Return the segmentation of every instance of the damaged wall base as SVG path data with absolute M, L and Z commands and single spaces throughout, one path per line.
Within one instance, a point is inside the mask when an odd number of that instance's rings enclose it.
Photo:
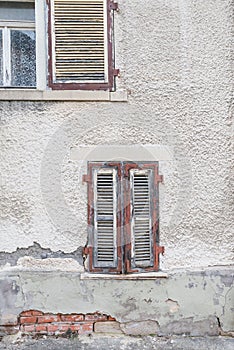
M 103 278 L 95 279 L 85 278 L 83 274 L 78 272 L 5 270 L 0 272 L 0 335 L 19 329 L 24 332 L 30 331 L 35 332 L 40 329 L 38 320 L 45 320 L 47 316 L 51 316 L 51 322 L 45 322 L 47 328 L 42 328 L 46 332 L 53 332 L 67 331 L 72 325 L 80 332 L 122 333 L 132 335 L 155 334 L 159 335 L 184 334 L 193 336 L 216 335 L 223 333 L 231 334 L 234 329 L 233 304 L 234 297 L 233 280 L 233 266 L 208 268 L 197 271 L 187 270 L 176 270 L 169 273 L 168 278 L 136 279 L 126 279 Z M 24 313 L 26 312 L 40 312 L 36 315 Z M 87 320 L 88 314 L 93 320 Z M 75 316 L 79 318 L 74 322 Z

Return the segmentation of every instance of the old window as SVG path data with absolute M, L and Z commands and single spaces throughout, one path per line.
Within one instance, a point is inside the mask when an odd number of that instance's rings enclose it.
M 36 86 L 36 51 L 35 28 L 35 22 L 34 3 L 32 2 L 0 1 L 0 86 L 5 87 L 12 87 L 16 88 L 18 87 L 31 88 Z
M 79 89 L 98 90 L 96 89 L 111 90 L 114 88 L 114 75 L 118 74 L 114 67 L 113 44 L 113 9 L 117 8 L 116 4 L 109 0 L 49 0 L 49 7 L 49 86 L 53 89 Z
M 146 271 L 157 271 L 159 266 L 159 254 L 163 252 L 163 247 L 159 246 L 158 191 L 158 183 L 163 179 L 158 174 L 158 162 L 139 163 L 129 162 L 109 162 L 105 163 L 97 162 L 93 163 L 91 161 L 88 165 L 88 174 L 83 178 L 88 184 L 88 240 L 84 252 L 88 261 L 87 265 L 90 272 L 126 273 Z

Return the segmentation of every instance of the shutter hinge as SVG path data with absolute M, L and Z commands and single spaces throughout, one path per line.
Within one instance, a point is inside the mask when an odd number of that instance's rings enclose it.
M 89 183 L 91 182 L 91 180 L 90 175 L 85 174 L 85 175 L 82 176 L 82 183 L 86 183 L 84 182 Z
M 118 69 L 113 69 L 113 76 L 119 76 L 120 72 L 120 70 Z
M 156 182 L 161 182 L 162 184 L 164 180 L 163 175 L 158 175 L 157 173 L 156 178 Z
M 114 10 L 118 12 L 119 10 L 118 3 L 116 2 L 111 1 L 109 5 L 109 9 L 112 10 Z
M 89 246 L 88 248 L 87 246 L 83 248 L 82 253 L 84 255 L 88 255 L 89 253 Z
M 157 253 L 160 254 L 160 252 L 163 256 L 165 251 L 165 250 L 164 246 L 157 246 Z

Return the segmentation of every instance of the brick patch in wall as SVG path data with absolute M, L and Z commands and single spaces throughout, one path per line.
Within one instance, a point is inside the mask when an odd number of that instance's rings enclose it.
M 39 335 L 60 335 L 66 333 L 89 334 L 94 332 L 94 326 L 96 323 L 107 322 L 116 322 L 115 318 L 105 314 L 98 313 L 98 312 L 91 314 L 78 314 L 74 313 L 70 314 L 60 314 L 44 313 L 40 311 L 34 310 L 28 310 L 21 313 L 18 318 L 18 323 L 14 329 L 19 330 L 24 334 Z

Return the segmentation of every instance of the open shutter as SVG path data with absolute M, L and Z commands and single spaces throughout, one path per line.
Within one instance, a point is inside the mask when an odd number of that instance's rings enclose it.
M 113 82 L 113 74 L 114 72 L 112 58 L 112 37 L 111 28 L 112 16 L 111 11 L 112 9 L 110 0 L 50 0 L 50 23 L 49 27 L 50 33 L 50 57 L 49 64 L 50 68 L 49 83 L 52 88 L 57 89 L 108 89 L 112 88 Z
M 162 179 L 158 176 L 157 165 L 149 163 L 150 164 L 127 164 L 125 167 L 125 174 L 127 178 L 127 190 L 125 191 L 126 205 L 126 233 L 127 239 L 126 250 L 126 255 L 127 259 L 126 264 L 126 268 L 127 272 L 136 272 L 144 270 L 149 270 L 154 271 L 158 270 L 158 257 L 159 253 L 164 251 L 162 247 L 157 246 L 156 242 L 158 241 L 158 182 Z
M 88 246 L 85 253 L 89 255 L 89 270 L 96 272 L 120 272 L 122 263 L 121 261 L 120 225 L 119 200 L 119 180 L 120 168 L 118 164 L 110 165 L 95 163 L 90 163 L 89 166 L 90 170 L 89 174 L 90 174 L 88 182 L 89 184 L 89 236 Z

